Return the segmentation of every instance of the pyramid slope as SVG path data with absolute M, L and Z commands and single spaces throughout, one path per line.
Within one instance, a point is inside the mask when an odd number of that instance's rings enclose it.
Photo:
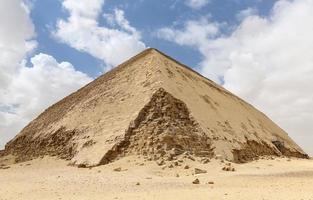
M 250 160 L 261 155 L 283 155 L 301 157 L 308 156 L 289 138 L 287 134 L 263 114 L 250 105 L 221 87 L 190 69 L 160 52 L 154 49 L 148 49 L 129 60 L 47 109 L 26 127 L 11 141 L 6 145 L 5 154 L 14 154 L 19 162 L 45 155 L 55 155 L 64 159 L 70 160 L 72 164 L 89 166 L 93 166 L 106 163 L 130 153 L 149 154 L 158 157 L 157 146 L 145 144 L 156 142 L 152 140 L 157 138 L 156 144 L 162 147 L 162 151 L 172 149 L 198 152 L 194 146 L 201 146 L 200 151 L 209 152 L 206 156 L 220 155 L 226 159 L 241 162 Z M 196 144 L 185 142 L 189 140 L 175 139 L 173 143 L 169 145 L 158 137 L 167 131 L 173 138 L 190 136 L 205 142 Z M 171 121 L 165 128 L 161 118 L 154 117 L 158 112 Z M 161 109 L 168 109 L 177 115 L 172 116 Z M 178 101 L 182 109 L 177 109 L 172 103 Z M 169 98 L 162 103 L 162 95 Z M 161 107 L 154 103 L 161 100 Z M 181 115 L 185 116 L 183 120 L 176 117 Z M 152 129 L 159 129 L 157 135 Z M 152 109 L 147 112 L 147 107 Z M 146 117 L 143 113 L 149 113 Z
M 280 128 L 265 115 L 252 106 L 233 94 L 209 80 L 196 73 L 186 66 L 182 66 L 179 62 L 173 60 L 166 56 L 160 56 L 158 63 L 165 63 L 166 68 L 162 68 L 163 84 L 165 90 L 185 103 L 196 120 L 212 141 L 212 146 L 216 155 L 220 155 L 227 159 L 239 162 L 247 161 L 259 155 L 280 155 L 300 157 L 308 157 L 301 148 L 289 137 L 287 133 Z

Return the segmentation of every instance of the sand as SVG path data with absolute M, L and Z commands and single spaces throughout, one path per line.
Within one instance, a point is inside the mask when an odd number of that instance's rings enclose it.
M 237 170 L 233 172 L 220 170 L 228 163 L 214 158 L 208 164 L 202 164 L 196 161 L 185 161 L 181 166 L 163 169 L 153 161 L 146 161 L 136 156 L 128 156 L 110 164 L 92 168 L 80 168 L 69 166 L 66 161 L 51 157 L 47 157 L 17 164 L 13 164 L 7 169 L 0 169 L 0 199 L 2 200 L 49 199 L 83 200 L 90 199 L 96 200 L 101 199 L 212 199 L 302 199 L 308 200 L 313 198 L 313 160 L 281 158 L 257 160 L 246 164 L 230 164 Z M 205 169 L 208 173 L 194 175 L 194 168 Z M 197 177 L 201 184 L 191 184 Z M 190 169 L 184 169 L 185 165 L 189 165 Z M 113 170 L 120 167 L 120 171 Z

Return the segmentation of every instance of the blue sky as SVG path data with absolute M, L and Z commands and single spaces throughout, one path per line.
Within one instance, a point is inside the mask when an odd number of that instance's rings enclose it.
M 250 103 L 262 111 L 288 132 L 290 136 L 308 152 L 313 156 L 313 124 L 313 91 L 311 86 L 313 82 L 313 0 L 163 0 L 159 1 L 147 0 L 130 1 L 121 0 L 2 0 L 0 7 L 0 144 L 0 149 L 26 125 L 46 108 L 132 56 L 149 47 L 157 48 L 172 57 L 193 68 L 203 75 L 211 79 Z
M 147 46 L 156 48 L 170 55 L 191 67 L 196 67 L 201 59 L 201 55 L 195 48 L 182 47 L 174 43 L 170 43 L 154 36 L 154 32 L 159 28 L 166 26 L 171 26 L 175 24 L 181 25 L 184 21 L 198 18 L 207 15 L 212 21 L 216 21 L 222 23 L 227 23 L 227 26 L 230 30 L 232 26 L 236 26 L 239 22 L 236 17 L 239 12 L 248 8 L 255 8 L 260 15 L 268 15 L 273 5 L 274 1 L 270 0 L 265 1 L 255 0 L 246 0 L 242 1 L 234 0 L 225 0 L 213 1 L 198 9 L 193 9 L 187 6 L 184 1 L 172 0 L 153 1 L 151 0 L 144 1 L 142 0 L 131 2 L 127 0 L 107 0 L 102 7 L 103 12 L 113 13 L 115 8 L 123 9 L 130 24 L 142 33 L 142 40 Z M 52 55 L 58 60 L 67 61 L 71 62 L 77 69 L 86 73 L 93 77 L 97 77 L 103 70 L 101 60 L 89 55 L 88 53 L 83 53 L 58 41 L 52 36 L 51 32 L 55 27 L 57 20 L 61 18 L 65 18 L 69 15 L 68 11 L 62 8 L 62 1 L 49 0 L 41 1 L 36 0 L 34 3 L 31 16 L 36 29 L 38 45 L 35 53 L 40 52 Z M 99 25 L 106 25 L 105 20 L 99 16 Z M 220 34 L 229 34 L 229 30 L 225 30 Z

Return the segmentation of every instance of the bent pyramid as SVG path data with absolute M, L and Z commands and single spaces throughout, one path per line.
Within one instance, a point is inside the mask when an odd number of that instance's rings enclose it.
M 4 153 L 14 155 L 17 162 L 31 159 L 46 155 L 56 156 L 69 160 L 74 165 L 94 166 L 108 163 L 126 155 L 135 154 L 145 155 L 153 159 L 159 159 L 170 151 L 174 151 L 178 154 L 188 152 L 196 156 L 209 157 L 217 155 L 234 162 L 246 162 L 263 155 L 288 156 L 308 158 L 298 145 L 293 142 L 284 131 L 263 114 L 250 105 L 213 82 L 155 49 L 147 49 L 94 81 L 50 107 L 29 124 L 11 141 L 6 145 Z

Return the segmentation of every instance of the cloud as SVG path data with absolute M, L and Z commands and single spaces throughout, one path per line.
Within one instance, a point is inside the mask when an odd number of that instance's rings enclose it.
M 118 26 L 114 28 L 110 27 L 100 26 L 98 22 L 98 18 L 100 15 L 104 1 L 102 0 L 84 0 L 80 1 L 72 0 L 64 0 L 62 4 L 65 9 L 69 12 L 69 16 L 66 20 L 62 19 L 58 21 L 54 35 L 59 41 L 63 42 L 80 51 L 88 53 L 93 56 L 104 61 L 107 67 L 106 70 L 110 69 L 111 67 L 119 64 L 126 59 L 131 57 L 145 48 L 145 44 L 141 40 L 141 36 L 139 31 L 132 27 L 125 17 L 123 10 L 116 9 L 113 14 L 104 14 L 105 19 L 112 25 Z
M 256 15 L 258 14 L 258 10 L 256 8 L 252 8 L 250 7 L 248 8 L 247 8 L 243 10 L 241 10 L 238 14 L 237 12 L 236 18 L 240 21 L 246 18 L 247 17 L 251 16 L 252 15 Z
M 162 38 L 173 41 L 181 45 L 185 45 L 197 48 L 203 56 L 203 60 L 199 64 L 202 74 L 222 84 L 228 89 L 247 100 L 265 113 L 289 133 L 291 137 L 295 140 L 308 152 L 313 156 L 313 136 L 312 132 L 313 128 L 313 92 L 312 88 L 313 82 L 313 61 L 312 57 L 313 53 L 313 1 L 309 0 L 305 0 L 289 1 L 281 0 L 276 2 L 269 17 L 261 17 L 252 12 L 244 17 L 240 23 L 230 35 L 215 35 L 205 31 L 212 23 L 203 24 L 202 30 L 194 30 L 190 33 L 190 28 L 200 22 L 194 21 L 190 21 L 181 29 L 168 31 L 169 33 L 174 32 L 175 37 L 170 34 Z M 182 41 L 175 38 L 182 38 L 186 34 L 198 33 L 199 31 L 206 34 L 198 39 L 194 39 L 198 41 L 191 40 L 192 36 Z
M 2 109 L 0 108 L 0 115 L 1 121 L 0 128 L 0 132 L 4 134 L 4 138 L 1 139 L 0 146 L 4 146 L 4 142 L 11 138 L 15 134 L 30 121 L 46 108 L 79 88 L 92 80 L 92 79 L 82 72 L 76 71 L 70 63 L 66 62 L 58 63 L 52 56 L 40 53 L 31 58 L 32 67 L 28 67 L 24 66 L 19 69 L 14 76 L 14 79 L 6 90 L 4 95 L 0 97 L 0 106 L 2 105 Z
M 204 17 L 197 21 L 192 20 L 184 22 L 184 26 L 182 29 L 178 29 L 166 27 L 159 29 L 156 33 L 156 35 L 160 38 L 177 43 L 177 44 L 195 47 L 201 52 L 203 52 L 207 50 L 207 43 L 209 43 L 211 39 L 215 38 L 219 33 L 219 28 L 220 24 L 211 22 L 206 18 L 205 19 Z
M 5 0 L 1 2 L 0 11 L 0 53 L 0 93 L 1 91 L 1 86 L 3 87 L 8 85 L 12 78 L 12 75 L 18 67 L 18 63 L 23 59 L 26 53 L 30 51 L 36 46 L 36 42 L 31 39 L 35 36 L 34 27 L 31 21 L 28 16 L 28 10 L 26 6 L 22 1 L 18 0 Z
M 38 54 L 30 58 L 31 65 L 26 67 L 26 57 L 31 56 L 31 52 L 36 46 L 34 26 L 29 16 L 29 8 L 20 0 L 6 0 L 1 2 L 0 13 L 0 50 L 1 48 L 0 58 L 0 149 L 3 148 L 5 143 L 14 136 L 30 121 L 46 108 L 53 103 L 79 88 L 90 81 L 92 79 L 85 74 L 75 70 L 71 64 L 67 62 L 57 62 L 52 56 L 44 54 Z
M 203 7 L 209 3 L 211 1 L 209 0 L 185 0 L 185 4 L 189 7 L 193 9 L 199 9 Z
M 213 46 L 211 45 L 213 42 L 221 33 L 220 31 L 223 25 L 224 24 L 210 21 L 207 17 L 203 17 L 198 20 L 189 20 L 183 23 L 183 27 L 178 28 L 176 27 L 165 27 L 158 30 L 156 32 L 157 37 L 171 42 L 174 42 L 180 45 L 193 47 L 197 50 L 202 54 L 204 58 L 213 50 Z M 210 74 L 212 78 L 216 81 L 220 81 L 218 76 L 223 73 L 217 73 L 220 69 L 216 67 L 214 70 L 214 74 Z M 212 65 L 211 67 L 216 65 Z

